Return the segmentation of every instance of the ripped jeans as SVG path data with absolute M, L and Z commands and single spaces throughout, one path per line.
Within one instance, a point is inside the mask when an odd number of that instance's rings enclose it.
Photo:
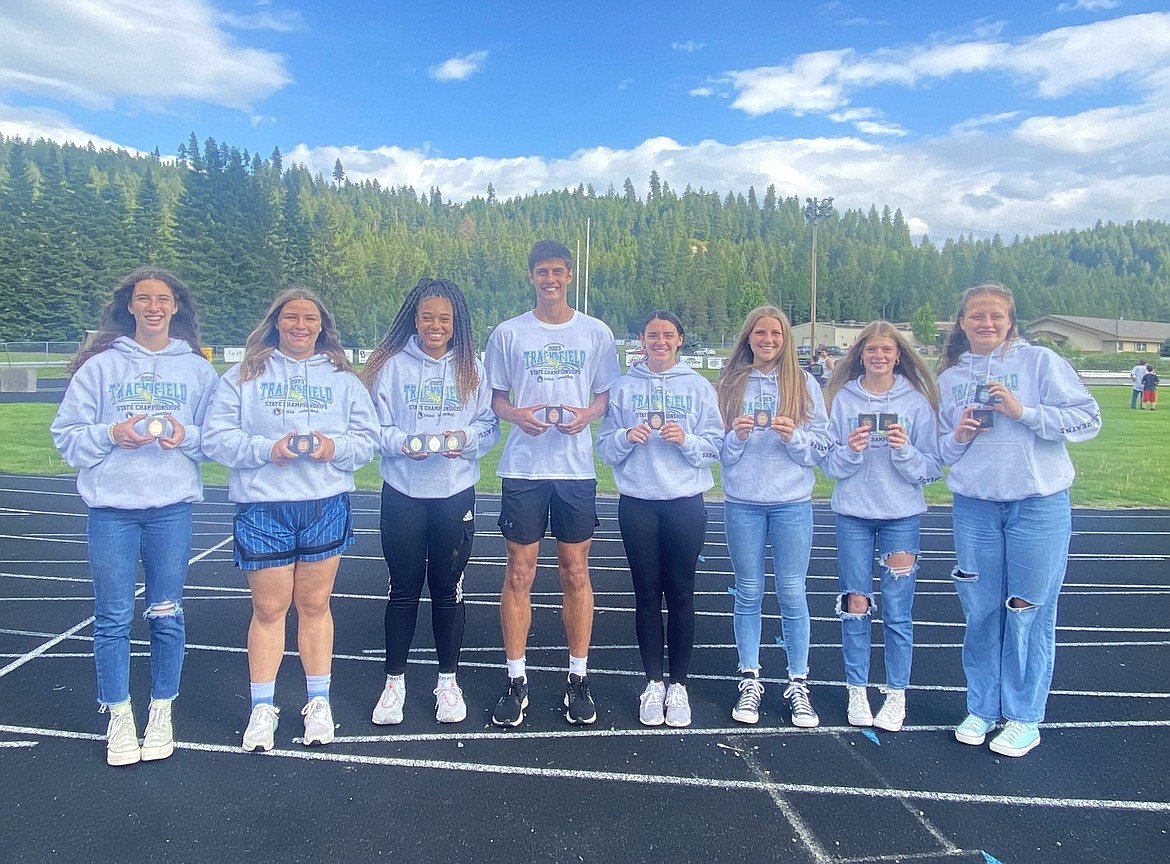
M 897 519 L 864 519 L 837 513 L 836 520 L 837 562 L 840 593 L 836 608 L 842 624 L 842 643 L 846 681 L 849 685 L 864 686 L 869 683 L 872 617 L 876 607 L 873 590 L 873 571 L 875 546 L 880 560 L 881 614 L 883 631 L 886 687 L 904 691 L 910 682 L 913 644 L 912 611 L 920 545 L 920 519 L 918 515 Z M 886 564 L 886 557 L 897 552 L 909 553 L 915 557 L 906 574 L 895 575 Z M 863 596 L 869 600 L 869 609 L 861 614 L 847 613 L 847 594 Z
M 991 722 L 1002 718 L 1027 723 L 1042 722 L 1055 660 L 1057 602 L 1065 574 L 1071 530 L 1071 510 L 1068 491 L 1009 502 L 986 501 L 954 494 L 953 512 L 957 567 L 953 578 L 966 620 L 962 657 L 967 684 L 968 712 Z M 1013 598 L 1026 603 L 1022 608 L 1010 608 Z
M 121 703 L 129 699 L 130 633 L 134 610 L 138 561 L 142 562 L 145 580 L 145 614 L 149 630 L 151 666 L 151 698 L 172 699 L 178 695 L 185 645 L 185 626 L 181 599 L 191 551 L 192 529 L 192 506 L 185 502 L 164 507 L 133 510 L 90 508 L 86 527 L 94 598 L 94 654 L 97 676 L 98 701 L 102 706 Z

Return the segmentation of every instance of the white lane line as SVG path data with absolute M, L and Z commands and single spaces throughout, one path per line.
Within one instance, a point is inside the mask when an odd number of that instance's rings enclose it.
M 58 634 L 0 669 L 0 679 L 34 659 L 41 656 L 61 642 L 69 638 L 92 624 L 95 620 L 94 616 L 90 616 L 62 633 Z M 189 559 L 189 564 L 198 561 L 231 540 L 230 536 L 214 547 Z M 134 598 L 140 597 L 144 592 L 144 585 L 135 589 Z
M 36 746 L 41 742 L 33 741 L 2 741 L 0 744 L 0 749 L 32 748 Z
M 819 864 L 829 864 L 833 859 L 826 848 L 822 846 L 816 836 L 795 807 L 780 790 L 772 786 L 768 785 L 765 790 L 777 808 L 796 834 L 798 839 L 812 859 Z M 770 784 L 769 773 L 761 766 L 753 751 L 737 748 L 736 752 L 759 783 Z M 733 737 L 728 740 L 734 745 L 740 740 Z
M 932 802 L 1044 808 L 1057 810 L 1126 811 L 1170 813 L 1170 802 L 1115 799 L 1061 798 L 1042 796 L 996 795 L 913 789 L 881 788 L 717 779 L 713 778 L 571 769 L 541 768 L 444 760 L 348 754 L 307 748 L 299 750 L 274 749 L 258 756 L 415 769 L 446 770 L 459 772 L 601 782 L 622 782 L 653 786 L 671 786 L 713 790 L 743 791 L 835 797 L 866 798 L 890 800 L 906 799 Z M 0 725 L 0 732 L 29 736 L 92 740 L 104 740 L 102 735 L 18 726 Z M 246 758 L 259 758 L 234 746 L 186 742 L 175 742 L 178 749 L 222 754 Z M 801 735 L 811 730 L 800 730 Z

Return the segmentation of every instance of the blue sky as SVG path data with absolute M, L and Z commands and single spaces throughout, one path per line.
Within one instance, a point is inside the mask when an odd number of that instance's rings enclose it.
M 1032 2 L 658 2 L 418 2 L 270 0 L 39 0 L 0 7 L 0 133 L 172 154 L 191 132 L 268 156 L 277 145 L 289 160 L 329 175 L 339 157 L 351 180 L 440 189 L 456 201 L 483 194 L 490 182 L 500 197 L 590 183 L 601 193 L 629 178 L 643 195 L 652 169 L 673 186 L 744 192 L 774 184 L 781 196 L 833 196 L 840 208 L 901 207 L 915 234 L 938 240 L 961 234 L 1016 236 L 1142 218 L 1170 219 L 1170 3 L 1141 0 L 1036 0 Z

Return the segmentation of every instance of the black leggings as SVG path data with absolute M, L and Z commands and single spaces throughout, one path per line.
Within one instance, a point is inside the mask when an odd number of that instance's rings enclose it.
M 663 680 L 664 631 L 662 617 L 662 598 L 666 599 L 667 615 L 665 645 L 669 647 L 670 680 L 685 685 L 693 649 L 695 627 L 694 604 L 695 571 L 704 540 L 707 517 L 702 494 L 686 498 L 658 501 L 645 500 L 622 495 L 619 500 L 619 525 L 631 572 L 635 596 L 635 626 L 642 661 L 648 680 Z
M 384 618 L 386 649 L 385 672 L 390 675 L 404 674 L 416 624 L 417 613 L 424 577 L 430 592 L 433 630 L 440 673 L 452 674 L 456 672 L 465 623 L 462 584 L 463 571 L 470 556 L 474 534 L 475 490 L 471 487 L 445 499 L 416 499 L 403 494 L 383 483 L 381 500 L 381 542 L 390 577 L 390 590 Z

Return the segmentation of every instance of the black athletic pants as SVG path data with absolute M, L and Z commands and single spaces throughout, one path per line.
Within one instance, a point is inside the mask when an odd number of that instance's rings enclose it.
M 406 496 L 384 483 L 381 498 L 381 540 L 390 580 L 389 598 L 384 616 L 387 675 L 400 675 L 405 672 L 408 653 L 412 643 L 423 582 L 427 583 L 431 600 L 432 625 L 440 673 L 455 673 L 464 630 L 465 614 L 462 592 L 463 571 L 470 556 L 474 534 L 475 493 L 473 486 L 446 499 L 419 499 Z
M 619 525 L 632 577 L 635 596 L 635 627 L 643 666 L 649 680 L 663 680 L 664 657 L 664 636 L 662 602 L 665 596 L 667 612 L 665 643 L 668 647 L 671 682 L 685 685 L 693 649 L 695 627 L 694 604 L 695 570 L 704 539 L 707 516 L 702 494 L 691 497 L 660 501 L 645 500 L 623 495 L 619 499 Z

